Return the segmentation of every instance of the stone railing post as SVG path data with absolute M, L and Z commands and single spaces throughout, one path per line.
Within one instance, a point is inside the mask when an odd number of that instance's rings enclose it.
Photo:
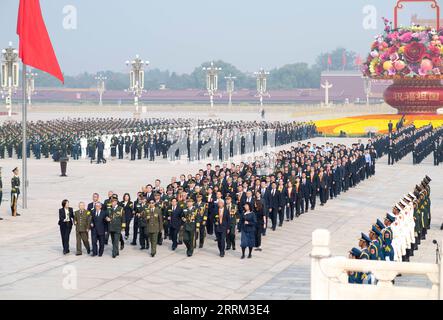
M 439 300 L 443 300 L 443 265 L 442 261 L 443 257 L 443 241 L 440 241 L 439 260 L 439 275 L 438 294 L 438 298 Z
M 330 251 L 329 247 L 330 239 L 330 231 L 322 229 L 316 229 L 312 234 L 312 251 L 310 255 L 311 257 L 311 300 L 329 300 L 329 280 L 322 269 L 321 263 L 323 259 L 326 259 L 330 257 Z

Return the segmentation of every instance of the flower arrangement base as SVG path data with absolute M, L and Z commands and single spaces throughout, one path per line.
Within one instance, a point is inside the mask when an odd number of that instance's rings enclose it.
M 392 85 L 385 90 L 384 95 L 384 99 L 387 104 L 397 109 L 399 114 L 437 114 L 438 109 L 443 107 L 443 86 L 440 80 L 433 80 L 412 78 L 410 79 L 396 79 Z

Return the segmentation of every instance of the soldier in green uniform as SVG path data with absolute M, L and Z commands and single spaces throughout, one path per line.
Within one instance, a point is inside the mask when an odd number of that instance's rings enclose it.
M 226 198 L 226 208 L 228 211 L 230 215 L 230 223 L 229 230 L 230 230 L 228 235 L 226 238 L 226 250 L 230 250 L 232 246 L 232 250 L 236 250 L 235 245 L 235 238 L 237 225 L 240 220 L 238 209 L 236 205 L 232 203 L 232 198 L 228 195 Z
M 108 210 L 108 215 L 106 219 L 109 224 L 109 233 L 111 238 L 112 246 L 112 257 L 114 258 L 119 255 L 119 243 L 121 236 L 121 232 L 122 228 L 125 228 L 125 216 L 124 211 L 122 207 L 118 206 L 118 197 L 115 193 L 112 196 L 111 206 Z
M 165 218 L 163 217 L 164 213 L 164 204 L 162 200 L 161 202 L 161 195 L 159 192 L 155 192 L 154 196 L 155 204 L 156 208 L 160 209 L 161 215 L 162 213 L 162 218 Z M 162 245 L 163 241 L 163 232 L 162 234 L 163 228 L 163 223 L 158 234 L 158 238 L 157 243 L 158 245 Z
M 20 194 L 20 179 L 18 175 L 19 173 L 17 166 L 12 172 L 14 174 L 11 180 L 11 208 L 12 216 L 19 216 L 21 215 L 17 213 L 17 204 L 18 198 Z
M 195 220 L 196 220 L 197 211 L 193 204 L 193 200 L 188 198 L 187 203 L 187 207 L 183 211 L 182 219 L 184 223 L 183 228 L 184 232 L 183 237 L 183 242 L 185 243 L 187 250 L 187 255 L 188 257 L 192 256 L 194 248 L 194 244 L 196 228 L 196 224 Z
M 147 214 L 147 228 L 148 236 L 151 247 L 151 256 L 154 257 L 156 253 L 157 244 L 158 240 L 158 235 L 161 231 L 163 226 L 163 219 L 161 209 L 155 206 L 154 200 L 150 200 L 149 207 Z
M 208 213 L 207 206 L 208 205 L 201 201 L 203 197 L 202 194 L 197 194 L 197 202 L 195 205 L 197 211 L 196 222 L 196 242 L 198 239 L 199 243 L 199 248 L 203 248 L 206 235 L 206 224 L 208 217 Z
M 91 215 L 90 211 L 86 210 L 84 202 L 79 202 L 79 210 L 74 212 L 74 224 L 76 228 L 76 234 L 77 250 L 76 255 L 82 255 L 82 241 L 89 255 L 90 253 L 90 247 L 88 235 L 91 224 Z
M 137 210 L 137 214 L 140 237 L 139 238 L 140 246 L 140 250 L 149 249 L 149 244 L 147 228 L 147 223 L 148 225 L 147 219 L 148 207 L 146 202 L 146 198 L 142 196 L 141 203 L 137 206 L 141 206 L 135 210 Z

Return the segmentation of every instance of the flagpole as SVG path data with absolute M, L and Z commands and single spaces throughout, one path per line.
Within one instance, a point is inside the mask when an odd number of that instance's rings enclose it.
M 23 64 L 22 71 L 22 99 L 23 97 L 22 106 L 22 187 L 22 208 L 27 210 L 27 187 L 28 183 L 27 178 L 27 97 L 26 74 L 27 68 L 25 64 Z

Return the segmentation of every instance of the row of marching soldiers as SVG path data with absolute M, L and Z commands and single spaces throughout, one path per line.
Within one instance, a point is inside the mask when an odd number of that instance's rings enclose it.
M 414 251 L 417 250 L 422 240 L 426 239 L 427 230 L 429 230 L 431 221 L 430 179 L 427 175 L 420 184 L 416 186 L 414 192 L 405 195 L 399 202 L 395 204 L 391 212 L 386 214 L 383 222 L 379 219 L 371 227 L 369 231 L 369 235 L 362 233 L 359 242 L 359 248 L 353 248 L 349 253 L 350 259 L 377 260 L 404 262 L 409 262 L 409 258 L 414 255 Z M 375 284 L 376 280 L 371 273 L 357 272 L 349 271 L 348 278 L 349 283 L 366 284 Z

